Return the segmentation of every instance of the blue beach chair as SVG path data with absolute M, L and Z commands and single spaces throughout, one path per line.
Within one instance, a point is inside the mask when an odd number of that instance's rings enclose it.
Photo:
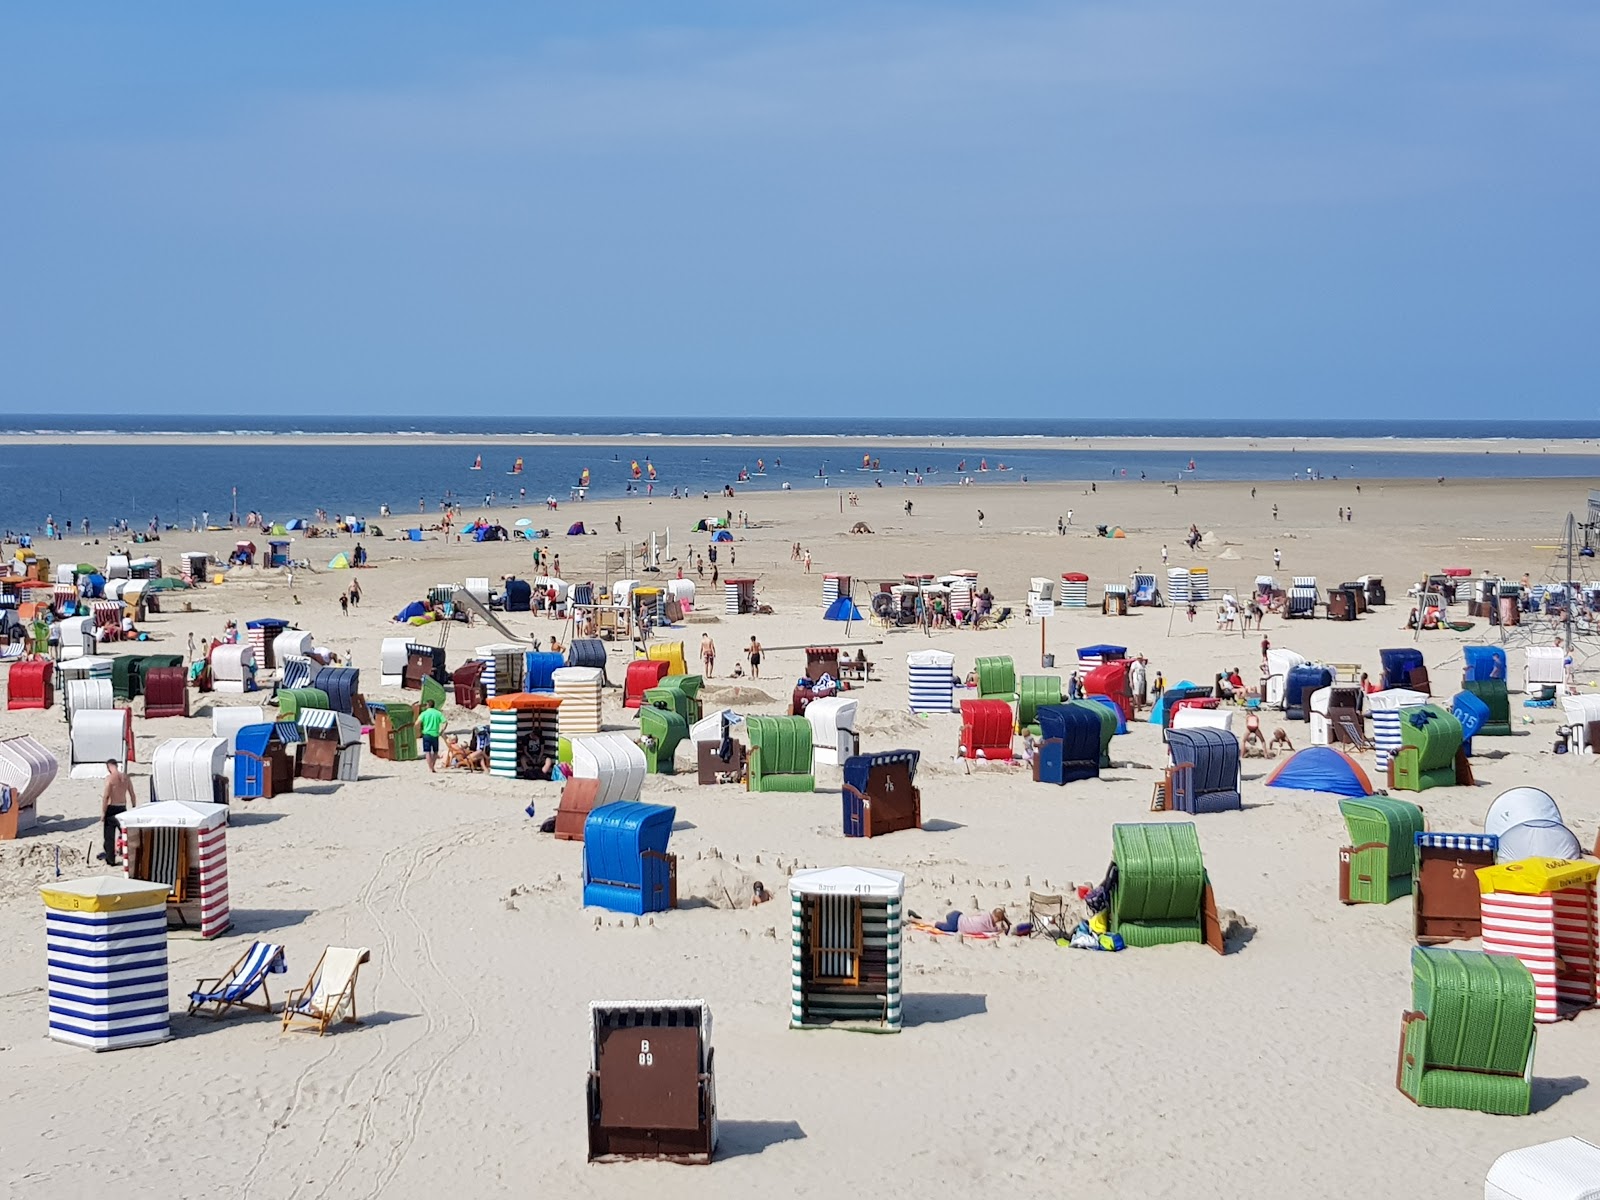
M 198 979 L 195 991 L 190 992 L 188 1014 L 220 1018 L 235 1008 L 264 1013 L 272 1013 L 272 1004 L 267 989 L 267 975 L 287 973 L 283 946 L 258 941 L 253 943 L 241 958 L 221 977 Z M 259 1001 L 251 1000 L 258 990 L 262 996 Z

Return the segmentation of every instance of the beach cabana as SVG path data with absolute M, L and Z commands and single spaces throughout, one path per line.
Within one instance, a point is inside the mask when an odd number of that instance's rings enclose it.
M 1567 736 L 1570 753 L 1600 753 L 1600 695 L 1581 695 L 1570 693 L 1562 698 L 1563 714 L 1561 729 Z
M 305 738 L 300 755 L 299 773 L 302 778 L 313 780 L 351 782 L 359 779 L 360 757 L 363 741 L 362 725 L 353 716 L 333 710 L 301 709 L 296 718 Z
M 1310 741 L 1315 745 L 1345 744 L 1360 750 L 1368 746 L 1363 709 L 1364 695 L 1360 687 L 1351 685 L 1335 685 L 1321 688 L 1311 693 L 1309 700 Z
M 1314 664 L 1307 663 L 1295 666 L 1289 672 L 1284 683 L 1284 705 L 1285 719 L 1292 721 L 1308 721 L 1310 716 L 1310 697 L 1315 691 L 1332 686 L 1334 674 L 1328 668 Z
M 1100 716 L 1087 706 L 1075 704 L 1039 707 L 1037 714 L 1041 743 L 1034 756 L 1033 777 L 1035 781 L 1060 785 L 1085 779 L 1098 778 L 1101 769 L 1102 723 Z
M 609 732 L 574 738 L 569 741 L 572 778 L 592 780 L 598 785 L 593 803 L 598 806 L 639 799 L 647 771 L 645 752 L 632 740 L 621 733 Z
M 279 664 L 274 650 L 277 638 L 290 627 L 290 622 L 280 618 L 262 618 L 246 621 L 246 641 L 254 652 L 255 662 L 260 670 L 275 670 Z
M 1102 771 L 1112 768 L 1110 749 L 1114 736 L 1126 732 L 1126 728 L 1121 724 L 1120 711 L 1106 703 L 1102 703 L 1102 698 L 1072 700 L 1067 703 L 1067 707 L 1080 708 L 1094 716 L 1100 722 L 1099 755 L 1099 764 Z
M 1165 733 L 1170 765 L 1170 788 L 1166 796 L 1166 808 L 1192 815 L 1241 810 L 1243 805 L 1240 790 L 1240 742 L 1230 731 L 1206 728 L 1183 729 L 1171 728 Z
M 1134 719 L 1134 705 L 1129 676 L 1129 662 L 1123 658 L 1105 662 L 1089 671 L 1083 681 L 1083 690 L 1087 697 L 1104 697 L 1119 710 L 1123 722 Z
M 896 750 L 849 757 L 843 765 L 842 799 L 844 836 L 869 838 L 903 830 L 922 828 L 920 793 L 914 782 L 920 755 L 916 750 Z
M 1480 937 L 1482 931 L 1480 893 L 1476 870 L 1495 864 L 1500 840 L 1493 834 L 1418 831 L 1414 838 L 1413 931 L 1417 943 L 1429 944 Z
M 674 807 L 629 801 L 594 807 L 586 817 L 583 842 L 583 905 L 639 915 L 667 911 L 677 906 L 677 860 L 667 849 L 676 813 Z
M 564 666 L 552 672 L 553 693 L 561 702 L 559 713 L 559 732 L 562 737 L 598 733 L 602 727 L 602 694 L 604 675 L 600 668 Z
M 468 709 L 474 709 L 486 700 L 486 695 L 483 683 L 485 663 L 477 659 L 470 659 L 452 672 L 451 679 L 454 701 L 457 706 Z
M 834 696 L 821 698 L 811 702 L 806 711 L 805 718 L 811 726 L 813 755 L 813 774 L 820 773 L 822 766 L 841 767 L 859 752 L 860 738 L 856 731 L 858 705 L 856 700 Z
M 1600 1147 L 1579 1137 L 1566 1137 L 1558 1140 L 1522 1148 L 1500 1155 L 1491 1166 L 1485 1178 L 1484 1200 L 1600 1200 Z
M 607 1001 L 590 1003 L 590 1065 L 587 1088 L 588 1160 L 601 1162 L 647 1159 L 702 1165 L 711 1162 L 717 1142 L 717 1115 L 710 1012 L 705 1000 L 664 1001 Z
M 381 704 L 369 703 L 367 707 L 371 721 L 368 739 L 370 751 L 375 758 L 396 762 L 415 761 L 419 758 L 418 732 L 416 723 L 417 709 L 410 704 L 387 702 Z
M 58 881 L 40 889 L 46 909 L 45 940 L 47 971 L 48 1036 L 53 1040 L 95 1050 L 112 1050 L 161 1042 L 170 1036 L 169 1022 L 167 900 L 170 890 L 165 884 L 137 882 L 118 875 L 103 874 L 73 881 Z
M 1023 732 L 1035 735 L 1039 733 L 1036 715 L 1039 708 L 1048 705 L 1060 705 L 1063 697 L 1062 681 L 1058 675 L 1028 675 L 1018 679 L 1017 725 Z
M 358 669 L 344 666 L 325 666 L 320 668 L 312 678 L 311 687 L 326 694 L 328 709 L 353 716 L 357 711 L 357 702 L 361 700 Z
M 815 788 L 811 723 L 804 717 L 782 716 L 750 716 L 745 725 L 750 747 L 746 789 L 753 792 L 813 792 Z
M 1527 1115 L 1531 1105 L 1536 1000 L 1534 981 L 1526 967 L 1516 958 L 1467 950 L 1413 947 L 1412 1009 L 1403 1015 L 1397 1079 L 1399 1090 L 1419 1106 L 1470 1110 L 1501 1115 Z
M 1000 700 L 964 700 L 960 702 L 961 726 L 958 753 L 968 759 L 984 759 L 994 761 L 1010 761 L 1013 756 L 1012 740 L 1014 717 L 1010 704 Z
M 55 779 L 59 768 L 58 760 L 42 743 L 30 736 L 23 735 L 0 740 L 0 840 L 13 840 L 30 832 L 36 824 L 38 799 Z
M 1422 652 L 1412 647 L 1379 650 L 1382 666 L 1381 689 L 1385 690 L 1402 688 L 1429 694 L 1430 686 Z
M 909 707 L 911 712 L 924 714 L 949 713 L 953 705 L 954 695 L 954 655 L 933 649 L 908 652 L 907 659 Z
M 295 753 L 290 748 L 301 744 L 305 739 L 300 727 L 292 720 L 243 726 L 234 733 L 234 795 L 241 799 L 267 798 L 293 791 L 295 777 L 298 773 Z
M 1372 724 L 1372 743 L 1375 750 L 1375 767 L 1380 776 L 1387 778 L 1389 761 L 1401 748 L 1401 710 L 1427 704 L 1428 696 L 1423 693 L 1401 688 L 1372 693 L 1365 698 Z
M 545 693 L 518 692 L 498 695 L 488 700 L 490 731 L 489 757 L 491 774 L 504 778 L 534 779 L 539 777 L 539 768 L 544 758 L 556 759 L 558 753 L 560 697 Z
M 1283 708 L 1285 686 L 1289 672 L 1296 667 L 1305 664 L 1308 660 L 1296 652 L 1285 648 L 1274 646 L 1268 649 L 1266 659 L 1267 671 L 1263 701 L 1269 707 Z
M 326 692 L 316 688 L 280 688 L 276 696 L 278 720 L 296 720 L 301 712 L 315 710 L 330 710 L 329 698 Z
M 669 673 L 670 664 L 664 660 L 642 658 L 629 662 L 625 678 L 623 703 L 625 708 L 640 708 L 644 703 L 645 690 L 658 686 L 663 678 Z
M 203 939 L 218 937 L 231 926 L 226 835 L 228 810 L 225 804 L 165 799 L 118 814 L 125 876 L 131 880 L 165 885 L 168 889 L 166 908 L 169 926 L 196 930 Z M 182 741 L 201 741 L 207 739 L 178 739 Z
M 190 716 L 187 683 L 187 674 L 181 666 L 153 667 L 145 673 L 143 686 L 144 704 L 144 717 L 151 718 L 186 717 Z
M 561 654 L 548 652 L 526 651 L 524 655 L 524 662 L 522 678 L 522 690 L 529 692 L 554 692 L 553 676 L 555 671 L 565 666 L 565 657 Z
M 1146 824 L 1113 824 L 1113 861 L 1116 871 L 1109 912 L 1109 932 L 1119 934 L 1127 946 L 1143 948 L 1187 942 L 1204 942 L 1221 954 L 1223 945 L 1196 829 L 1192 823 Z
M 152 801 L 182 801 L 226 805 L 229 797 L 229 783 L 227 773 L 227 742 L 220 738 L 170 738 L 155 748 L 151 762 L 150 792 Z
M 1420 791 L 1439 786 L 1471 785 L 1473 778 L 1462 747 L 1463 741 L 1461 723 L 1450 713 L 1436 705 L 1429 704 L 1400 710 L 1401 747 L 1391 757 L 1389 765 L 1390 786 L 1401 790 Z
M 645 702 L 639 710 L 641 743 L 650 773 L 675 774 L 675 755 L 677 746 L 688 737 L 688 722 L 675 702 L 683 699 L 680 693 L 664 688 L 650 688 L 645 693 Z
M 106 775 L 106 762 L 115 759 L 122 768 L 135 757 L 131 709 L 120 709 L 83 711 L 76 714 L 70 731 L 71 757 L 69 777 L 75 779 L 103 779 Z
M 49 660 L 39 659 L 14 661 L 9 668 L 7 679 L 7 711 L 48 709 L 54 702 L 54 666 Z
M 382 639 L 380 647 L 380 683 L 382 687 L 397 688 L 403 685 L 409 639 L 401 637 L 391 637 Z
M 1343 798 L 1338 804 L 1348 830 L 1350 843 L 1339 851 L 1339 899 L 1346 904 L 1368 903 L 1384 905 L 1412 893 L 1415 863 L 1415 838 L 1424 828 L 1423 811 L 1413 803 L 1390 797 Z
M 980 700 L 998 700 L 1009 704 L 1015 702 L 1017 695 L 1016 674 L 1013 659 L 1008 656 L 979 657 L 974 661 Z
M 249 643 L 242 643 L 216 645 L 212 650 L 209 657 L 213 691 L 226 694 L 240 694 L 256 690 L 257 684 L 255 678 L 257 662 L 254 651 Z
M 503 692 L 509 693 L 522 691 L 527 649 L 525 646 L 512 643 L 494 643 L 476 647 L 474 654 L 483 665 L 481 680 L 485 697 L 491 698 Z
M 840 867 L 799 871 L 790 878 L 791 922 L 791 1028 L 854 1028 L 896 1034 L 903 1025 L 901 952 L 905 877 L 899 872 L 874 868 Z
M 723 580 L 724 592 L 724 610 L 726 615 L 743 615 L 756 613 L 758 606 L 756 596 L 756 580 L 752 578 L 727 579 Z M 731 536 L 724 540 L 732 540 Z
M 248 725 L 267 723 L 267 712 L 263 705 L 239 705 L 235 706 L 213 706 L 212 711 L 212 736 L 225 740 L 230 757 L 234 752 L 237 731 Z
M 1358 762 L 1339 750 L 1325 746 L 1312 746 L 1280 761 L 1266 780 L 1265 786 L 1318 792 L 1353 798 L 1367 797 L 1375 793 L 1368 775 Z
M 423 679 L 430 678 L 442 685 L 448 681 L 444 647 L 412 642 L 407 642 L 407 657 L 402 679 L 402 688 L 406 690 L 421 690 Z
M 1483 949 L 1487 954 L 1512 956 L 1520 960 L 1533 977 L 1536 999 L 1535 1022 L 1550 1023 L 1595 1006 L 1600 937 L 1597 933 L 1596 880 L 1600 875 L 1600 863 L 1529 858 L 1477 869 L 1476 874 L 1480 891 Z

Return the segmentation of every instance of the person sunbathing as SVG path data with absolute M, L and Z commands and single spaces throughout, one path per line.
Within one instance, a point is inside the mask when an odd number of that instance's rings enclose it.
M 997 907 L 985 913 L 964 914 L 958 911 L 952 911 L 942 920 L 936 923 L 935 927 L 945 932 L 966 935 L 992 935 L 1010 932 L 1011 924 L 1004 908 Z
M 453 767 L 461 767 L 474 772 L 489 771 L 489 757 L 483 750 L 466 748 L 455 736 L 446 734 L 443 739 L 447 748 L 448 754 L 446 769 Z

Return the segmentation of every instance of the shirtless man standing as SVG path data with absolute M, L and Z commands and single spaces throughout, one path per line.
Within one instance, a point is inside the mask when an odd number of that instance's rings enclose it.
M 114 758 L 106 761 L 107 777 L 102 797 L 103 851 L 98 857 L 109 865 L 117 866 L 116 849 L 118 827 L 116 817 L 136 804 L 132 782 Z

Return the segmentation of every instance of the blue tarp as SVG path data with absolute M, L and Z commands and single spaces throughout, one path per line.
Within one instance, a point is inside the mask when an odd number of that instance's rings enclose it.
M 734 541 L 732 533 L 727 530 L 718 530 L 713 535 L 711 540 L 714 542 L 730 542 Z
M 426 615 L 429 610 L 426 604 L 421 601 L 413 601 L 393 617 L 395 622 L 405 622 L 414 617 Z

